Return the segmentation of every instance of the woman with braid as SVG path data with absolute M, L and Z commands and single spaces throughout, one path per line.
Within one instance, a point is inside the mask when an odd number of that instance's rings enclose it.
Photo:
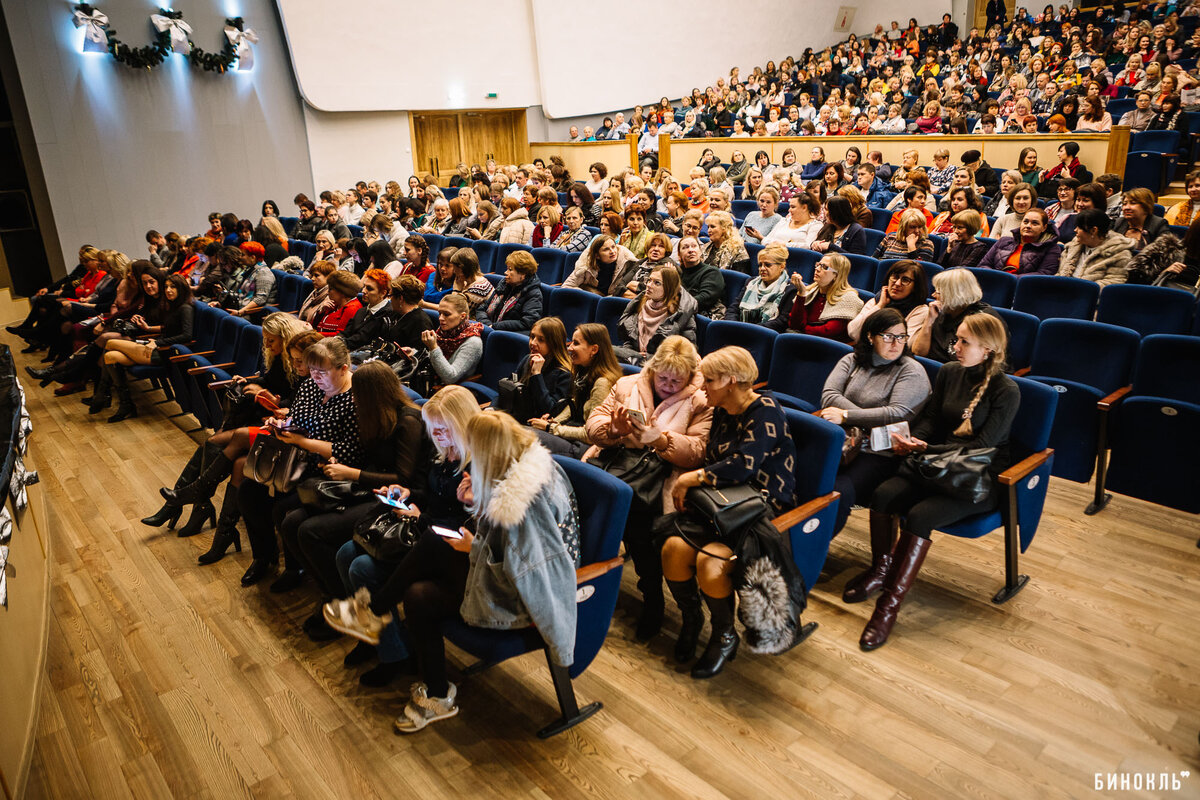
M 890 515 L 893 532 L 905 521 L 885 575 L 876 577 L 877 583 L 863 588 L 869 593 L 881 587 L 883 591 L 860 639 L 860 647 L 867 652 L 886 643 L 903 600 L 912 585 L 929 548 L 931 532 L 973 515 L 992 511 L 1000 502 L 994 478 L 1011 464 L 1008 443 L 1010 430 L 1021 399 L 1016 383 L 1004 374 L 1007 333 L 1003 323 L 991 315 L 979 313 L 965 317 L 958 327 L 953 348 L 956 360 L 940 367 L 930 398 L 912 424 L 910 436 L 892 435 L 892 452 L 901 457 L 914 453 L 943 452 L 960 448 L 997 448 L 990 466 L 994 488 L 984 500 L 978 503 L 944 494 L 908 479 L 902 472 L 879 485 L 871 499 L 871 514 Z

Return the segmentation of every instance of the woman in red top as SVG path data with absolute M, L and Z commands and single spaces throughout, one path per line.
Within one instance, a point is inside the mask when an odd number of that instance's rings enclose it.
M 339 335 L 362 306 L 357 296 L 361 289 L 361 280 L 351 272 L 338 270 L 327 277 L 328 296 L 333 302 L 334 308 L 318 320 L 314 320 L 315 329 L 327 337 Z
M 405 262 L 401 275 L 412 275 L 416 277 L 423 283 L 427 282 L 429 276 L 437 269 L 429 263 L 429 247 L 425 238 L 417 233 L 405 238 L 402 248 Z
M 843 255 L 826 253 L 815 265 L 813 283 L 806 285 L 799 273 L 793 274 L 790 280 L 797 291 L 797 300 L 794 304 L 789 319 L 789 330 L 846 342 L 850 341 L 847 330 L 849 322 L 855 318 L 863 307 L 863 301 L 849 284 L 850 260 Z

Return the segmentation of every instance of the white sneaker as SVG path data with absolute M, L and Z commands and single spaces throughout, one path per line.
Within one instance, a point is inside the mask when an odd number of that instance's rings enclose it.
M 395 721 L 394 728 L 397 733 L 413 733 L 426 727 L 429 723 L 452 717 L 458 714 L 459 708 L 456 703 L 456 685 L 449 683 L 446 698 L 433 698 L 428 696 L 426 684 L 418 682 L 413 685 L 411 699 L 400 716 Z
M 334 629 L 372 645 L 378 645 L 381 631 L 393 620 L 390 613 L 378 617 L 370 608 L 370 593 L 366 587 L 360 587 L 352 598 L 331 601 L 323 606 L 323 615 L 326 622 Z

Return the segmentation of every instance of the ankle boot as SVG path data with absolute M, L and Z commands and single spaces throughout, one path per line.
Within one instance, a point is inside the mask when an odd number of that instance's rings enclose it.
M 111 405 L 112 387 L 112 381 L 110 371 L 106 368 L 101 371 L 100 377 L 97 382 L 96 389 L 89 404 L 89 414 L 97 414 Z
M 680 664 L 693 660 L 704 620 L 699 591 L 695 578 L 687 581 L 666 581 L 667 585 L 681 612 L 682 623 L 674 654 L 675 661 Z
M 196 448 L 175 482 L 175 488 L 191 483 L 199 476 L 206 452 L 214 449 L 216 447 L 207 443 Z M 142 524 L 152 527 L 160 527 L 169 520 L 169 527 L 174 527 L 182 513 L 182 506 L 165 502 L 158 512 L 141 520 Z
M 118 410 L 108 419 L 108 423 L 114 423 L 138 416 L 138 411 L 133 402 L 131 390 L 128 385 L 128 377 L 124 366 L 112 364 L 106 365 L 106 369 L 111 371 L 111 379 L 114 391 L 119 401 Z
M 898 528 L 898 518 L 893 515 L 883 513 L 872 510 L 869 517 L 872 564 L 868 569 L 851 578 L 845 585 L 842 599 L 846 603 L 857 603 L 866 601 L 871 595 L 883 587 L 884 580 L 893 562 L 892 553 Z
M 141 519 L 141 523 L 150 527 L 160 527 L 166 524 L 168 528 L 173 528 L 178 521 L 182 513 L 183 507 L 164 503 L 162 507 L 155 513 L 145 518 Z
M 860 648 L 865 651 L 871 651 L 885 644 L 897 619 L 898 612 L 921 567 L 930 545 L 930 540 L 915 536 L 905 530 L 900 536 L 895 553 L 895 559 L 884 585 L 883 593 L 877 601 L 875 609 L 860 638 Z
M 643 605 L 637 621 L 635 635 L 636 640 L 640 642 L 647 642 L 660 632 L 663 620 L 665 604 L 661 572 L 654 575 L 647 575 L 639 578 L 638 585 L 643 597 Z
M 714 598 L 707 595 L 702 595 L 711 615 L 712 629 L 709 641 L 701 656 L 691 670 L 691 676 L 695 679 L 705 679 L 714 677 L 722 671 L 726 663 L 735 659 L 740 639 L 734 627 L 735 596 L 732 594 L 724 598 Z
M 210 522 L 215 528 L 217 515 L 215 508 L 210 500 L 204 500 L 193 505 L 191 514 L 185 526 L 177 531 L 177 536 L 182 539 L 200 533 L 206 522 Z
M 198 562 L 203 565 L 214 563 L 222 559 L 231 544 L 240 553 L 242 549 L 239 533 L 236 526 L 240 517 L 240 513 L 237 501 L 237 488 L 230 482 L 226 488 L 220 514 L 217 521 L 212 544 L 209 550 L 198 558 Z
M 192 483 L 173 489 L 160 488 L 160 493 L 167 502 L 178 505 L 198 502 L 211 498 L 220 482 L 230 475 L 233 462 L 222 451 L 216 454 L 212 460 L 199 476 Z

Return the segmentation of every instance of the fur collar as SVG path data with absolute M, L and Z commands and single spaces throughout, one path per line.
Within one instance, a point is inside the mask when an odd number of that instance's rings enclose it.
M 543 446 L 535 441 L 509 469 L 492 491 L 484 515 L 490 521 L 499 526 L 507 527 L 520 523 L 532 501 L 550 481 L 555 469 L 555 465 L 549 451 Z

